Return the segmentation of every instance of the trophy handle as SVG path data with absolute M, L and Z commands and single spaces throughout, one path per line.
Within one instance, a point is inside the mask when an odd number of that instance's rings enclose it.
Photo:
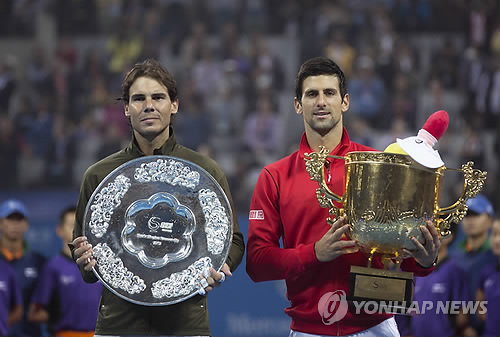
M 344 204 L 344 196 L 340 196 L 331 191 L 325 182 L 325 174 L 324 165 L 327 157 L 345 160 L 345 158 L 340 156 L 332 156 L 324 146 L 320 146 L 320 151 L 318 152 L 305 153 L 306 170 L 309 174 L 311 179 L 319 183 L 319 187 L 316 191 L 316 196 L 321 207 L 329 209 L 329 214 L 333 215 L 337 218 L 344 215 L 344 208 L 339 208 L 335 206 L 334 201 Z M 328 217 L 326 222 L 332 225 L 334 221 L 331 217 Z
M 461 197 L 453 205 L 443 208 L 438 208 L 437 213 L 439 217 L 436 225 L 439 229 L 440 233 L 443 238 L 448 236 L 452 233 L 449 231 L 451 223 L 459 223 L 466 215 L 468 208 L 466 204 L 467 200 L 476 196 L 482 189 L 486 178 L 487 172 L 472 168 L 474 162 L 470 161 L 466 164 L 462 165 L 462 169 L 450 169 L 453 170 L 462 171 L 464 174 L 464 187 Z

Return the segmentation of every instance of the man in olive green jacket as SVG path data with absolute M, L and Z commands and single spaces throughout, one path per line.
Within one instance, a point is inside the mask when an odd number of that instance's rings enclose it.
M 91 272 L 96 262 L 92 255 L 93 251 L 82 231 L 84 213 L 89 200 L 101 181 L 116 168 L 129 161 L 142 156 L 153 155 L 166 155 L 187 160 L 200 166 L 213 176 L 223 189 L 231 204 L 234 224 L 232 243 L 228 257 L 219 274 L 211 267 L 210 276 L 206 277 L 207 285 L 204 291 L 209 291 L 221 284 L 222 278 L 229 277 L 241 262 L 244 252 L 244 242 L 237 220 L 227 181 L 224 174 L 215 161 L 176 143 L 171 121 L 172 115 L 177 113 L 179 104 L 175 79 L 157 60 L 149 59 L 134 66 L 126 76 L 122 85 L 122 99 L 124 103 L 125 115 L 129 120 L 133 130 L 133 138 L 128 147 L 96 163 L 87 169 L 84 175 L 77 207 L 76 218 L 71 246 L 73 256 L 80 268 L 83 277 L 86 282 L 97 282 L 97 277 Z M 141 336 L 148 335 L 155 336 L 178 335 L 210 335 L 206 296 L 196 295 L 182 302 L 166 306 L 143 306 L 132 303 L 123 299 L 104 288 L 102 293 L 96 329 L 96 336 Z

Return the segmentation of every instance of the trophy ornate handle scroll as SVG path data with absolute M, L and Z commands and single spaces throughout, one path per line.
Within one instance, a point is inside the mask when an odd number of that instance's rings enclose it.
M 380 300 L 393 302 L 394 312 L 403 311 L 411 304 L 413 273 L 399 271 L 402 248 L 414 249 L 411 236 L 423 242 L 423 237 L 419 227 L 426 224 L 427 219 L 432 221 L 442 238 L 449 235 L 450 224 L 460 222 L 467 212 L 466 200 L 476 196 L 482 189 L 487 173 L 473 168 L 470 161 L 461 168 L 464 175 L 464 189 L 462 194 L 452 206 L 439 208 L 441 182 L 445 171 L 450 169 L 443 166 L 434 169 L 420 165 L 408 155 L 395 153 L 362 151 L 348 153 L 345 157 L 331 156 L 326 148 L 321 147 L 320 152 L 305 153 L 306 169 L 312 179 L 320 184 L 316 194 L 320 206 L 329 209 L 329 216 L 326 220 L 329 224 L 333 224 L 335 218 L 345 215 L 350 228 L 348 235 L 368 257 L 368 267 L 352 266 L 349 300 Z M 341 196 L 332 192 L 325 182 L 325 163 L 328 157 L 345 161 L 345 194 Z M 373 255 L 380 255 L 385 268 L 381 269 L 370 268 Z M 386 269 L 391 261 L 396 263 L 396 271 Z M 337 208 L 335 201 L 343 206 Z

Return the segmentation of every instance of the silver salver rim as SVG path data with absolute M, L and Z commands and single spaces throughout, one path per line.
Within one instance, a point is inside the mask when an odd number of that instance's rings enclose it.
M 233 217 L 232 206 L 224 190 L 213 176 L 207 171 L 196 163 L 178 157 L 163 155 L 152 155 L 150 156 L 142 156 L 126 162 L 116 168 L 105 177 L 98 185 L 93 192 L 86 205 L 83 220 L 82 229 L 82 233 L 85 233 L 86 226 L 85 219 L 90 207 L 90 202 L 95 196 L 97 192 L 106 183 L 105 179 L 111 176 L 124 167 L 128 166 L 137 161 L 140 161 L 147 157 L 153 161 L 159 159 L 171 159 L 183 162 L 197 167 L 208 176 L 215 185 L 219 188 L 223 195 L 227 205 L 229 205 L 228 212 L 230 217 L 231 225 L 229 229 L 231 233 L 231 238 L 233 235 L 234 219 Z M 150 303 L 134 300 L 123 295 L 118 292 L 106 283 L 95 269 L 95 267 L 92 267 L 92 271 L 101 283 L 111 292 L 121 298 L 135 304 L 146 306 L 165 306 L 180 303 L 198 294 L 198 291 L 173 301 L 165 302 Z M 230 251 L 232 244 L 232 240 L 229 240 L 228 248 L 227 251 Z M 216 270 L 219 272 L 223 265 Z

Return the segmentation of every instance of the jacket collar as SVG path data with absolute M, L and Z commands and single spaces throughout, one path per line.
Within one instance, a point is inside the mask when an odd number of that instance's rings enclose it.
M 26 241 L 23 241 L 23 249 L 19 251 L 16 252 L 12 252 L 6 249 L 7 248 L 0 247 L 0 254 L 2 254 L 6 260 L 10 262 L 14 260 L 18 260 L 22 258 L 28 249 L 28 245 Z
M 468 240 L 464 239 L 458 243 L 458 247 L 464 252 L 469 253 L 480 253 L 489 251 L 491 248 L 490 239 L 488 238 L 477 250 L 473 250 L 468 246 L 467 241 Z
M 346 129 L 343 126 L 343 131 L 342 138 L 340 142 L 330 153 L 330 155 L 343 155 L 350 146 L 351 142 Z M 299 151 L 300 157 L 303 158 L 305 153 L 309 153 L 314 152 L 309 145 L 306 136 L 305 131 L 301 139 Z
M 154 155 L 168 155 L 172 153 L 177 143 L 176 142 L 175 136 L 173 128 L 169 125 L 169 137 L 165 143 L 159 148 L 154 150 Z M 132 133 L 132 139 L 128 146 L 125 148 L 125 152 L 133 155 L 134 156 L 146 156 L 141 150 L 138 145 L 133 131 Z

